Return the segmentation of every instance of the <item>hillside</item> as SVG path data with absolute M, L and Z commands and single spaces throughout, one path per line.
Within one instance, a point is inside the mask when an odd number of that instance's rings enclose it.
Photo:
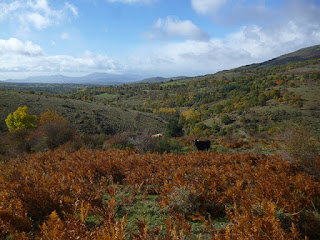
M 163 77 L 157 77 L 149 78 L 139 81 L 139 83 L 158 83 L 171 81 L 176 80 L 185 79 L 189 77 L 185 76 L 178 76 L 176 77 L 165 78 Z
M 84 91 L 76 91 L 71 97 L 81 99 L 87 95 L 100 102 L 145 112 L 151 112 L 163 117 L 175 117 L 180 116 L 179 121 L 184 127 L 186 134 L 214 134 L 223 135 L 234 132 L 249 134 L 261 132 L 273 132 L 277 129 L 283 129 L 288 124 L 305 122 L 320 133 L 320 97 L 318 93 L 320 89 L 320 55 L 319 46 L 309 48 L 300 50 L 263 63 L 251 65 L 207 75 L 166 82 L 142 84 L 135 84 L 95 88 L 88 88 Z M 226 117 L 230 118 L 229 122 L 223 121 Z
M 290 240 L 303 239 L 320 240 L 320 154 L 320 58 L 289 62 L 257 68 L 244 67 L 214 74 L 166 82 L 126 84 L 119 86 L 82 87 L 78 85 L 10 85 L 8 89 L 0 89 L 0 205 L 1 239 L 164 239 L 286 239 Z M 22 105 L 28 106 L 31 114 L 37 115 L 50 109 L 59 113 L 42 115 L 39 126 L 31 131 L 17 130 L 6 132 L 5 117 Z M 208 151 L 197 151 L 193 142 L 194 138 L 211 140 Z M 161 137 L 155 138 L 143 130 L 164 133 Z M 75 131 L 61 116 L 68 119 L 80 132 Z M 19 127 L 26 122 L 18 119 Z
M 146 129 L 149 129 L 157 132 L 162 130 L 164 126 L 164 122 L 158 118 L 146 113 L 128 110 L 124 110 L 117 107 L 108 106 L 91 102 L 53 97 L 41 95 L 24 93 L 19 93 L 12 91 L 1 91 L 0 105 L 1 109 L 0 114 L 0 131 L 8 131 L 4 121 L 8 114 L 14 112 L 18 107 L 26 105 L 29 109 L 30 114 L 35 114 L 39 116 L 41 112 L 45 112 L 49 109 L 56 111 L 74 125 L 81 131 L 88 133 L 98 133 L 113 134 L 120 131 L 142 131 Z
M 82 87 L 78 85 L 30 85 L 30 89 L 34 90 L 36 94 L 18 94 L 14 97 L 1 98 L 2 102 L 9 102 L 13 99 L 22 99 L 12 107 L 4 103 L 2 120 L 20 104 L 25 104 L 24 98 L 30 98 L 36 113 L 44 111 L 49 107 L 55 109 L 54 105 L 61 106 L 55 108 L 86 132 L 107 132 L 114 133 L 123 130 L 131 130 L 140 131 L 147 125 L 147 129 L 152 129 L 154 133 L 163 130 L 164 125 L 161 119 L 177 118 L 184 129 L 186 135 L 218 135 L 222 136 L 232 133 L 251 135 L 258 133 L 270 133 L 284 129 L 289 124 L 305 122 L 317 132 L 320 133 L 320 73 L 320 46 L 314 46 L 281 56 L 266 62 L 247 66 L 202 76 L 165 81 L 161 78 L 147 79 L 156 83 L 136 83 L 113 86 L 102 86 L 98 87 L 90 86 Z M 27 90 L 29 85 L 10 85 L 10 89 Z M 41 96 L 46 90 L 54 94 L 59 93 L 58 98 Z M 108 114 L 111 108 L 115 114 Z M 153 121 L 147 121 L 150 117 Z
M 227 71 L 228 72 L 232 71 L 236 72 L 240 71 L 241 72 L 245 70 L 250 70 L 260 68 L 270 68 L 281 65 L 292 64 L 303 61 L 310 60 L 319 59 L 320 57 L 320 45 L 315 45 L 317 46 L 313 46 L 301 49 L 291 53 L 286 54 L 270 60 L 261 63 L 253 64 Z

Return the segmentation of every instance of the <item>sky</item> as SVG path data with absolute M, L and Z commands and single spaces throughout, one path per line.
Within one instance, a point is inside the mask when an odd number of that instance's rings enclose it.
M 262 62 L 302 48 L 320 44 L 320 0 L 68 0 L 0 0 L 0 80 L 40 75 L 52 75 L 61 74 L 69 76 L 82 76 L 96 72 L 103 72 L 117 74 L 131 74 L 147 77 L 161 76 L 165 77 L 182 76 L 199 76 L 254 63 Z

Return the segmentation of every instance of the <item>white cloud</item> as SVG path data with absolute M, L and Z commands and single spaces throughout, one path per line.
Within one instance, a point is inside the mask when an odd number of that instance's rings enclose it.
M 151 49 L 139 49 L 135 55 L 131 56 L 132 65 L 137 64 L 144 73 L 149 73 L 153 75 L 167 73 L 167 76 L 180 75 L 200 75 L 241 66 L 248 64 L 263 62 L 279 56 L 299 49 L 305 47 L 316 45 L 320 43 L 320 23 L 297 22 L 293 21 L 283 22 L 263 27 L 256 25 L 243 26 L 235 32 L 223 39 L 215 38 L 205 41 L 188 40 L 180 42 L 171 43 L 155 46 Z M 139 51 L 144 54 L 139 55 Z
M 21 18 L 22 23 L 24 21 L 25 21 L 30 24 L 34 26 L 36 29 L 41 30 L 46 28 L 51 25 L 50 19 L 41 15 L 38 13 L 29 13 L 31 14 L 27 14 Z
M 64 9 L 69 10 L 73 13 L 73 15 L 77 17 L 78 16 L 78 12 L 77 8 L 73 5 L 67 2 L 66 1 Z
M 128 4 L 133 4 L 137 3 L 150 4 L 157 2 L 159 0 L 107 0 L 107 1 L 112 3 L 117 2 Z
M 9 75 L 10 72 L 40 73 L 42 72 L 55 74 L 58 73 L 80 73 L 78 72 L 90 73 L 100 71 L 115 73 L 119 72 L 123 68 L 118 62 L 104 54 L 96 54 L 89 51 L 86 51 L 82 56 L 78 57 L 66 55 L 55 55 L 49 56 L 44 54 L 40 46 L 29 41 L 23 42 L 14 38 L 7 40 L 0 40 L 0 78 L 5 75 Z
M 276 10 L 267 8 L 266 1 L 260 0 L 256 1 L 244 0 L 238 1 L 240 0 L 191 0 L 192 7 L 198 14 L 203 15 L 210 17 L 213 21 L 217 23 L 225 26 L 232 25 L 240 26 L 244 24 L 250 24 L 254 23 L 256 24 L 273 22 L 276 18 Z
M 191 0 L 191 2 L 192 6 L 197 13 L 202 14 L 206 14 L 215 12 L 228 1 L 226 0 Z
M 203 30 L 190 20 L 182 20 L 176 17 L 158 18 L 148 35 L 152 38 L 174 38 L 174 42 L 151 41 L 147 44 L 143 43 L 140 48 L 133 50 L 127 60 L 117 60 L 104 54 L 97 54 L 90 52 L 86 52 L 81 56 L 55 55 L 49 56 L 45 55 L 41 47 L 31 42 L 23 42 L 17 39 L 0 40 L 0 75 L 16 72 L 27 72 L 31 74 L 35 72 L 68 73 L 105 71 L 110 72 L 128 72 L 142 74 L 167 76 L 180 75 L 201 75 L 257 62 L 261 62 L 308 46 L 320 44 L 320 23 L 318 19 L 320 8 L 314 5 L 312 1 L 306 0 L 304 5 L 302 0 L 289 0 L 282 10 L 275 10 L 276 22 L 260 24 L 248 24 L 242 25 L 234 32 L 223 38 L 210 38 Z M 5 9 L 0 3 L 0 13 L 3 9 L 6 15 L 11 11 L 26 10 L 18 4 L 7 4 Z M 50 5 L 46 5 L 44 0 L 33 12 L 45 17 Z M 69 34 L 65 33 L 60 36 L 66 39 Z M 46 27 L 45 22 L 37 27 Z M 226 6 L 221 4 L 220 10 Z M 264 11 L 263 4 L 260 11 Z M 74 15 L 70 9 L 69 14 Z M 255 6 L 252 5 L 252 13 Z
M 135 53 L 130 59 L 132 65 L 137 64 L 143 72 L 148 72 L 153 75 L 167 73 L 167 75 L 199 75 L 209 73 L 241 66 L 248 64 L 262 62 L 302 48 L 315 45 L 320 44 L 320 24 L 319 20 L 320 10 L 319 6 L 314 4 L 312 0 L 285 0 L 281 9 L 275 9 L 272 13 L 266 6 L 264 1 L 250 2 L 246 0 L 240 1 L 231 0 L 219 1 L 211 1 L 207 0 L 200 1 L 190 0 L 194 8 L 200 14 L 209 14 L 211 18 L 214 14 L 220 18 L 219 14 L 225 13 L 229 10 L 229 14 L 225 15 L 221 19 L 230 19 L 230 23 L 239 21 L 240 26 L 237 30 L 223 38 L 212 38 L 207 41 L 200 41 L 196 38 L 188 38 L 184 41 L 167 43 L 148 48 L 144 50 L 145 45 Z M 153 27 L 158 31 L 158 35 L 171 36 L 167 26 L 169 21 L 160 19 Z M 272 21 L 265 22 L 267 18 L 272 18 Z M 260 13 L 265 16 L 254 17 Z M 252 20 L 256 20 L 256 24 L 251 24 Z M 152 31 L 153 37 L 158 36 Z M 231 9 L 227 8 L 232 5 Z
M 73 5 L 67 2 L 61 7 L 57 9 L 52 8 L 49 4 L 47 0 L 16 0 L 12 1 L 7 1 L 0 3 L 0 10 L 1 14 L 0 17 L 0 21 L 8 20 L 12 23 L 28 30 L 32 27 L 38 30 L 42 30 L 52 25 L 58 24 L 72 17 L 77 17 L 78 13 L 77 8 Z
M 65 40 L 69 40 L 70 39 L 70 35 L 67 33 L 62 33 L 60 37 L 61 37 L 61 39 Z
M 3 3 L 5 2 L 0 3 L 0 12 L 1 12 L 0 16 L 0 20 L 2 20 L 8 17 L 9 14 L 17 10 L 22 6 L 21 2 L 15 1 L 14 2 L 8 3 Z
M 43 55 L 43 51 L 41 47 L 29 41 L 23 42 L 15 38 L 11 38 L 7 40 L 4 40 L 0 39 L 0 54 L 3 55 L 7 55 L 11 54 L 16 55 L 35 56 L 39 56 Z
M 208 34 L 202 30 L 191 21 L 189 20 L 180 20 L 178 17 L 174 16 L 168 16 L 167 18 L 163 20 L 164 19 L 159 18 L 153 26 L 151 32 L 147 33 L 147 37 L 151 39 L 165 38 L 170 38 L 181 37 L 189 39 L 204 41 L 206 41 L 210 38 Z

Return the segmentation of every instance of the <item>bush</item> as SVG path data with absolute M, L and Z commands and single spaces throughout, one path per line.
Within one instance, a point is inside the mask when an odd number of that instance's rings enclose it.
M 225 114 L 224 114 L 221 119 L 221 123 L 227 125 L 232 123 L 233 121 L 229 115 Z
M 182 147 L 179 142 L 178 142 L 174 140 L 169 141 L 165 140 L 156 140 L 155 152 L 163 153 L 166 152 L 170 153 L 171 152 L 177 153 L 182 151 Z
M 301 125 L 297 125 L 299 126 L 294 126 L 285 131 L 282 135 L 283 145 L 283 156 L 287 159 L 297 164 L 304 170 L 311 172 L 316 171 L 316 163 L 318 155 L 319 147 L 317 140 L 312 131 L 308 127 Z
M 178 122 L 178 120 L 172 119 L 171 118 L 168 122 L 167 126 L 166 124 L 165 136 L 168 137 L 181 137 L 183 134 L 183 127 Z
M 87 134 L 81 134 L 81 141 L 86 148 L 95 149 L 102 149 L 103 147 L 104 142 L 107 140 L 107 135 L 102 134 L 98 135 L 98 134 L 93 135 Z
M 36 115 L 29 115 L 28 112 L 28 107 L 26 106 L 22 106 L 24 107 L 19 107 L 12 115 L 11 112 L 5 120 L 7 126 L 9 130 L 10 131 L 22 129 L 32 129 L 36 127 L 36 122 L 37 118 Z
M 45 145 L 48 149 L 52 150 L 72 140 L 76 132 L 76 129 L 70 124 L 66 122 L 67 123 L 55 122 L 51 122 L 42 125 L 38 127 L 37 132 L 45 144 Z M 41 142 L 38 143 L 41 145 Z M 39 149 L 39 144 L 38 147 Z
M 199 197 L 197 194 L 193 193 L 189 190 L 184 187 L 180 187 L 182 188 L 176 188 L 169 196 L 169 207 L 175 211 L 180 213 L 187 214 L 191 214 L 197 212 L 198 212 L 200 205 L 199 201 Z
M 144 131 L 139 135 L 132 139 L 133 144 L 134 144 L 141 153 L 150 152 L 154 152 L 156 147 L 156 141 L 159 141 L 157 140 L 152 138 L 152 135 L 150 131 Z
M 212 125 L 212 129 L 213 133 L 217 134 L 221 129 L 222 128 L 218 125 L 219 124 L 214 121 Z
M 211 132 L 211 131 L 208 126 L 203 123 L 197 123 L 193 129 L 190 133 L 189 135 L 207 136 L 209 136 Z
M 122 150 L 129 148 L 132 149 L 134 148 L 134 145 L 130 139 L 132 139 L 133 135 L 128 132 L 121 132 L 123 133 L 118 133 L 114 135 L 111 139 L 106 142 L 105 146 Z
M 25 153 L 30 153 L 31 151 L 31 144 L 29 136 L 30 136 L 30 131 L 25 129 L 20 129 L 9 132 L 6 137 L 6 142 L 3 146 L 7 149 L 3 149 L 7 154 L 12 155 L 18 154 L 19 155 Z

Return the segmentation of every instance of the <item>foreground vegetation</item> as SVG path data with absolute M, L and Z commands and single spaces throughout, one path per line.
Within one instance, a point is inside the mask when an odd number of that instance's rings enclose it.
M 225 149 L 232 150 L 228 153 L 210 152 L 194 152 L 188 144 L 192 140 L 184 137 L 172 139 L 153 139 L 148 131 L 136 136 L 125 133 L 117 134 L 109 138 L 94 135 L 78 134 L 71 124 L 53 110 L 42 113 L 40 117 L 28 114 L 26 106 L 7 116 L 6 122 L 10 132 L 0 138 L 0 238 L 5 239 L 304 239 L 319 239 L 320 213 L 320 170 L 319 143 L 305 126 L 293 128 L 284 134 L 284 157 L 276 154 L 269 155 L 236 151 L 240 147 L 251 148 L 249 142 L 230 137 L 224 139 Z M 182 130 L 168 124 L 166 131 L 171 134 L 178 133 Z M 221 146 L 212 141 L 212 150 Z
M 181 239 L 189 238 L 213 239 L 298 239 L 306 236 L 310 239 L 318 239 L 320 235 L 319 229 L 320 187 L 319 183 L 305 173 L 301 172 L 297 166 L 284 161 L 280 156 L 271 156 L 247 154 L 222 154 L 210 152 L 190 152 L 186 154 L 141 154 L 128 150 L 109 149 L 104 151 L 83 149 L 72 153 L 62 148 L 53 152 L 37 153 L 14 159 L 7 163 L 1 163 L 0 169 L 1 193 L 0 210 L 1 238 L 28 239 Z

